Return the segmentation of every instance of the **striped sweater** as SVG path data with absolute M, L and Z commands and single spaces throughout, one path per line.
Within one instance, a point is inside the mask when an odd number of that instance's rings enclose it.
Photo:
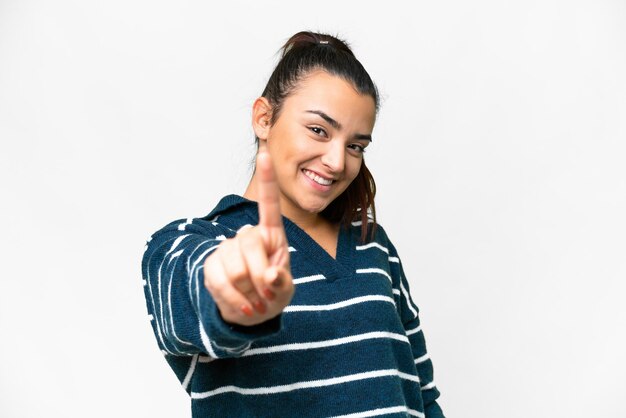
M 340 228 L 335 260 L 295 223 L 283 217 L 285 230 L 288 240 L 295 291 L 292 301 L 279 316 L 253 327 L 233 326 L 225 323 L 203 282 L 203 263 L 223 240 L 234 236 L 241 227 L 258 223 L 257 203 L 236 195 L 227 195 L 207 217 L 172 222 L 157 232 L 148 240 L 142 262 L 145 294 L 150 321 L 160 349 L 190 398 L 193 417 L 365 417 L 378 416 L 439 418 L 444 416 L 436 400 L 440 394 L 433 380 L 433 366 L 427 351 L 418 313 L 418 307 L 413 303 L 398 254 L 380 224 L 373 240 L 364 245 L 359 244 L 360 222 L 354 222 L 351 228 Z

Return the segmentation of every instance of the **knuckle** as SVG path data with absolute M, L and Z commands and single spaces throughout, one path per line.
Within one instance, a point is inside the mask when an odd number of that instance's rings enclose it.
M 214 280 L 209 276 L 208 276 L 205 271 L 204 284 L 205 286 L 211 293 L 215 288 Z
M 257 283 L 262 283 L 263 281 L 264 271 L 259 269 L 258 267 L 252 267 L 254 268 L 250 268 L 249 273 L 250 278 L 253 283 L 253 284 Z
M 259 237 L 258 233 L 251 229 L 248 229 L 248 231 L 245 231 L 240 240 L 239 244 L 242 251 L 252 251 L 256 250 L 259 246 Z
M 239 263 L 237 263 L 237 264 L 229 266 L 228 276 L 231 278 L 231 282 L 236 283 L 243 281 L 247 279 L 247 272 L 245 266 Z
M 223 280 L 221 280 L 211 279 L 207 281 L 206 286 L 209 291 L 213 294 L 218 295 L 223 293 L 225 288 L 225 284 Z
M 254 288 L 251 282 L 248 278 L 242 276 L 235 278 L 231 279 L 231 282 L 233 286 L 237 288 L 240 292 L 245 294 L 248 293 L 254 289 Z
M 232 246 L 234 238 L 228 238 L 220 242 L 217 251 L 222 251 L 220 252 L 228 251 Z
M 237 234 L 238 235 L 245 234 L 243 235 L 248 234 L 255 229 L 255 226 L 250 224 L 246 224 L 244 225 L 238 229 Z
M 223 240 L 219 246 L 218 250 L 222 250 L 222 254 L 229 254 L 238 250 L 239 245 L 237 236 L 230 238 L 225 239 L 227 240 Z
M 244 253 L 252 251 L 254 249 L 255 245 L 254 240 L 253 242 L 252 237 L 248 236 L 246 238 L 242 237 L 242 238 L 239 243 L 240 250 Z
M 242 259 L 235 254 L 230 254 L 222 257 L 222 264 L 224 271 L 229 279 L 232 281 L 241 279 L 246 277 L 246 268 Z
M 237 232 L 236 237 L 242 240 L 249 239 L 255 228 L 254 226 L 250 225 L 243 225 Z
M 212 265 L 206 265 L 203 271 L 204 273 L 204 283 L 208 290 L 215 290 L 220 280 L 220 276 L 212 267 Z

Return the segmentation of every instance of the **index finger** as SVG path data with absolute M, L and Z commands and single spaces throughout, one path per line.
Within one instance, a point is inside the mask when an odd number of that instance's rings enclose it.
M 267 227 L 283 227 L 280 209 L 279 194 L 279 190 L 274 171 L 270 156 L 266 151 L 261 151 L 257 156 L 257 170 L 259 170 L 259 199 L 258 203 L 259 217 L 259 225 Z

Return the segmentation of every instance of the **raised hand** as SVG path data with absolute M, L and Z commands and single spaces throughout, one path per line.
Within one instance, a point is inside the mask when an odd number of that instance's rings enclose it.
M 259 177 L 258 207 L 259 211 L 259 225 L 238 231 L 235 237 L 224 241 L 216 251 L 206 259 L 204 266 L 204 284 L 213 297 L 224 320 L 229 323 L 249 326 L 261 323 L 278 315 L 290 302 L 294 292 L 293 281 L 290 270 L 288 244 L 281 217 L 278 186 L 269 154 L 262 150 L 257 156 L 256 170 Z

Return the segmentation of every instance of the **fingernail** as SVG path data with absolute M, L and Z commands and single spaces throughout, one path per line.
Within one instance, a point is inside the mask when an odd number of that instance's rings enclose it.
M 258 300 L 260 301 L 256 301 L 254 304 L 255 309 L 261 314 L 263 314 L 266 312 L 266 308 L 265 304 L 262 301 Z
M 264 294 L 267 299 L 270 300 L 270 301 L 275 299 L 275 294 L 270 290 L 266 288 L 264 288 L 263 291 Z
M 254 315 L 254 314 L 250 306 L 246 305 L 242 305 L 241 308 L 241 310 L 246 316 L 251 317 Z

